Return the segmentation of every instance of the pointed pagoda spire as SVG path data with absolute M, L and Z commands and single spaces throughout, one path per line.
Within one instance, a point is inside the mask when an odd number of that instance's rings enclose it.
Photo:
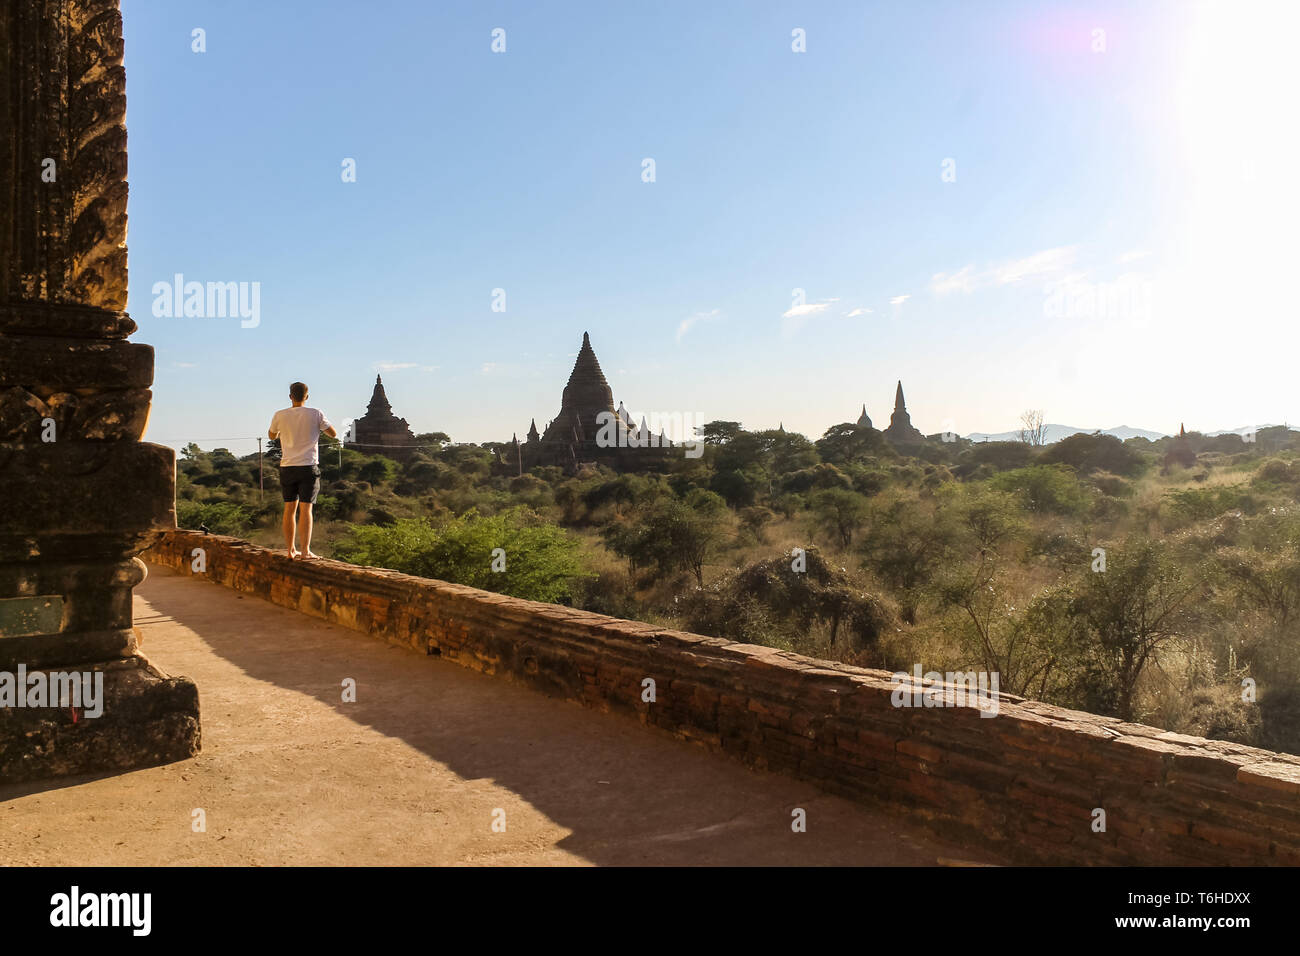
M 884 431 L 884 435 L 892 442 L 914 443 L 925 441 L 924 435 L 911 424 L 910 416 L 906 409 L 905 400 L 900 379 L 896 388 L 895 407 L 891 417 L 889 427 Z
M 859 426 L 868 428 L 872 427 L 872 423 L 866 411 L 865 404 L 863 404 L 861 413 L 856 424 Z
M 527 435 L 527 441 L 531 443 L 539 440 L 539 434 L 535 422 L 535 418 L 531 420 L 530 428 Z
M 372 396 L 368 405 L 366 415 L 371 418 L 391 416 L 392 412 L 391 405 L 387 399 L 382 380 L 381 375 L 377 374 Z
M 602 371 L 591 345 L 589 334 L 584 331 L 583 340 L 569 379 L 563 391 L 560 412 L 541 437 L 542 443 L 575 441 L 581 444 L 592 439 L 599 434 L 601 413 L 615 414 L 611 389 Z
M 584 332 L 583 341 L 576 359 L 566 390 L 576 385 L 584 387 L 601 386 L 608 390 L 609 386 L 593 350 L 588 333 Z M 612 404 L 612 390 L 609 398 Z
M 1181 438 L 1185 437 L 1185 431 L 1183 423 L 1180 423 L 1180 427 L 1179 436 Z

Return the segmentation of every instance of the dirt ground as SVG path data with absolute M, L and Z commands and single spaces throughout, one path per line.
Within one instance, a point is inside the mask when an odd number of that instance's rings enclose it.
M 226 589 L 151 565 L 149 579 L 136 590 L 136 615 L 146 655 L 165 672 L 192 677 L 200 688 L 203 750 L 190 761 L 118 775 L 0 786 L 0 863 L 8 865 L 929 865 L 988 861 L 988 855 L 943 844 L 897 819 L 778 775 L 758 773 L 620 717 L 605 715 L 399 648 Z M 792 809 L 807 811 L 807 833 L 791 832 Z M 356 702 L 343 702 L 343 681 L 356 681 Z M 195 831 L 196 810 L 202 810 L 206 830 Z

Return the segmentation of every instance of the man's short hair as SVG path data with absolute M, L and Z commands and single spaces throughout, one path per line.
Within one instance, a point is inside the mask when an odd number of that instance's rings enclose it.
M 308 393 L 308 388 L 306 384 L 301 382 L 293 382 L 289 389 L 289 394 L 292 401 L 304 401 Z

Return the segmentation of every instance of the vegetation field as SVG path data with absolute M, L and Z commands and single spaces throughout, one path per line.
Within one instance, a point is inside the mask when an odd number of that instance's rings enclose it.
M 496 445 L 454 444 L 438 433 L 404 462 L 322 444 L 322 483 L 313 548 L 321 555 L 866 666 L 902 670 L 998 672 L 1002 691 L 1183 732 L 1300 754 L 1300 432 L 1271 427 L 1249 437 L 1188 435 L 1154 442 L 1083 433 L 1053 444 L 931 440 L 895 450 L 876 429 L 843 423 L 816 440 L 782 430 L 746 431 L 738 423 L 716 422 L 704 427 L 702 456 L 674 458 L 661 474 L 620 474 L 591 465 L 573 476 L 552 468 L 511 475 Z M 272 450 L 259 493 L 257 459 L 189 445 L 178 466 L 178 524 L 281 548 L 281 503 Z

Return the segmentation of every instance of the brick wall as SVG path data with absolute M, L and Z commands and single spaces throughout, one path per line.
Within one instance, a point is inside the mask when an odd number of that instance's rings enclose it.
M 331 561 L 304 562 L 228 537 L 179 531 L 167 534 L 146 559 L 474 670 L 508 678 L 604 712 L 619 712 L 759 768 L 800 777 L 834 793 L 907 814 L 945 836 L 1027 862 L 1062 864 L 1300 864 L 1300 757 L 1190 737 L 1000 694 L 997 716 L 983 718 L 975 707 L 895 708 L 889 674 L 545 604 L 520 600 L 449 583 Z M 1095 808 L 1105 810 L 1106 832 L 1093 832 Z M 655 681 L 655 702 L 642 702 L 643 681 Z M 194 572 L 194 548 L 203 548 L 206 571 Z

